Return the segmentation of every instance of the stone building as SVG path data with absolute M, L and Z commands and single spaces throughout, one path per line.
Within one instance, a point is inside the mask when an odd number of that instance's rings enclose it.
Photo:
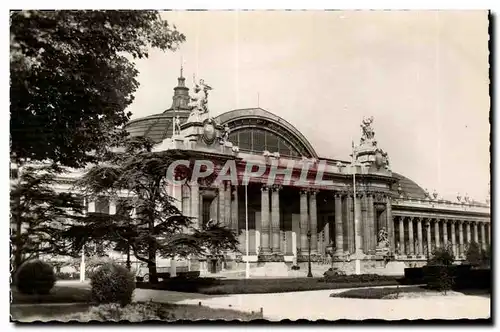
M 353 149 L 352 160 L 332 160 L 320 156 L 306 138 L 289 122 L 262 108 L 236 109 L 211 118 L 207 106 L 207 93 L 210 88 L 202 82 L 197 87 L 198 96 L 191 96 L 181 72 L 170 109 L 161 113 L 130 121 L 126 128 L 130 135 L 149 137 L 157 143 L 157 152 L 174 151 L 182 158 L 189 160 L 211 160 L 219 172 L 230 160 L 236 167 L 236 175 L 232 180 L 216 181 L 211 178 L 204 178 L 179 185 L 172 183 L 169 189 L 183 214 L 194 217 L 198 225 L 214 220 L 224 223 L 237 233 L 240 241 L 240 252 L 226 254 L 227 268 L 240 269 L 242 262 L 250 261 L 253 266 L 279 266 L 303 265 L 310 259 L 317 264 L 326 262 L 345 267 L 358 259 L 366 269 L 392 261 L 404 262 L 406 266 L 423 265 L 431 251 L 436 247 L 451 244 L 457 260 L 463 260 L 467 243 L 475 241 L 485 248 L 491 244 L 490 205 L 459 197 L 453 202 L 440 199 L 436 193 L 431 195 L 414 182 L 391 169 L 388 154 L 378 146 L 373 128 L 373 117 L 362 120 L 360 140 Z M 88 202 L 88 212 L 116 213 L 116 204 L 105 200 L 101 202 Z M 71 183 L 80 174 L 76 171 L 60 179 L 59 190 L 71 190 Z M 262 169 L 261 173 L 245 181 L 245 172 L 253 171 L 254 167 Z M 202 260 L 201 268 L 208 271 L 212 268 Z
M 280 262 L 299 264 L 308 260 L 310 243 L 311 259 L 316 262 L 332 258 L 334 262 L 345 262 L 358 257 L 363 264 L 393 260 L 402 261 L 409 265 L 422 265 L 433 248 L 451 244 L 458 260 L 463 259 L 466 245 L 474 240 L 484 248 L 490 245 L 491 232 L 489 204 L 483 204 L 458 197 L 456 202 L 441 200 L 436 193 L 431 195 L 411 180 L 391 170 L 388 154 L 378 146 L 373 128 L 373 118 L 363 119 L 361 138 L 354 151 L 352 161 L 334 160 L 319 156 L 305 137 L 289 122 L 262 108 L 239 109 L 224 113 L 212 119 L 208 115 L 198 121 L 187 121 L 189 114 L 189 91 L 181 74 L 174 93 L 172 106 L 165 112 L 131 121 L 126 128 L 132 136 L 147 136 L 158 143 L 158 151 L 174 150 L 191 159 L 210 158 L 220 170 L 229 159 L 235 162 L 238 175 L 236 181 L 192 181 L 179 186 L 173 185 L 172 192 L 184 214 L 194 217 L 201 224 L 213 219 L 223 222 L 239 234 L 242 253 L 227 256 L 234 262 L 249 260 L 258 265 Z M 266 169 L 262 175 L 252 178 L 246 186 L 242 181 L 248 163 L 261 165 Z M 284 174 L 277 174 L 284 169 L 291 169 L 291 178 L 284 182 Z M 249 257 L 246 257 L 246 225 L 248 217 Z M 305 169 L 308 183 L 298 183 Z M 175 119 L 178 115 L 182 124 L 175 131 Z M 213 134 L 211 138 L 206 135 L 207 126 Z M 318 174 L 325 181 L 318 184 Z

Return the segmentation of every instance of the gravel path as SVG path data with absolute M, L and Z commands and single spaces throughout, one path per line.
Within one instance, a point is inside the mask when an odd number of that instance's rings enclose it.
M 265 318 L 269 320 L 277 320 L 288 319 L 292 320 L 303 319 L 313 320 L 324 319 L 328 320 L 347 319 L 353 320 L 372 319 L 396 320 L 403 319 L 457 319 L 466 318 L 473 319 L 490 317 L 490 298 L 482 296 L 462 295 L 439 296 L 420 298 L 414 298 L 391 300 L 330 298 L 330 294 L 345 291 L 346 289 L 312 291 L 266 294 L 248 294 L 215 296 L 164 291 L 137 289 L 135 296 L 135 301 L 146 301 L 151 299 L 158 302 L 171 302 L 181 304 L 200 304 L 214 308 L 230 308 L 236 310 L 257 312 L 262 308 Z

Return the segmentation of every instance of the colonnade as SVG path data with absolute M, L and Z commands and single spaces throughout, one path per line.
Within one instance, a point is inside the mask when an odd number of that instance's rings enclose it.
M 455 257 L 464 257 L 467 244 L 474 242 L 478 243 L 482 249 L 486 249 L 490 244 L 491 230 L 489 221 L 473 220 L 465 220 L 449 219 L 399 216 L 395 216 L 398 221 L 398 236 L 396 248 L 397 255 L 418 256 L 427 256 L 436 248 L 451 245 Z M 423 229 L 426 230 L 424 234 Z
M 378 244 L 378 234 L 383 228 L 387 232 L 390 249 L 400 255 L 425 257 L 435 247 L 451 244 L 456 257 L 463 257 L 466 244 L 473 241 L 485 248 L 490 244 L 491 231 L 489 222 L 480 220 L 463 220 L 404 216 L 400 210 L 393 217 L 391 199 L 381 192 L 362 191 L 354 196 L 350 191 L 331 191 L 334 225 L 327 225 L 318 238 L 318 217 L 317 190 L 304 188 L 299 191 L 299 204 L 300 218 L 296 236 L 296 254 L 307 255 L 309 247 L 308 238 L 308 231 L 310 231 L 311 245 L 311 254 L 324 255 L 326 246 L 330 243 L 330 231 L 333 235 L 332 242 L 336 256 L 356 253 L 375 254 Z M 280 193 L 284 187 L 280 185 L 260 185 L 260 225 L 256 245 L 259 249 L 259 255 L 276 254 L 287 255 L 292 254 L 291 245 L 281 243 L 292 239 L 280 229 Z M 239 231 L 239 202 L 237 186 L 232 185 L 228 180 L 214 185 L 210 188 L 215 194 L 212 217 L 235 231 Z M 199 226 L 203 217 L 203 195 L 198 182 L 192 181 L 183 185 L 169 185 L 167 189 L 178 209 L 185 215 L 193 217 Z
M 392 219 L 390 199 L 385 196 L 370 192 L 363 192 L 354 196 L 350 191 L 332 191 L 333 204 L 335 219 L 332 229 L 334 236 L 332 240 L 335 250 L 335 254 L 340 256 L 348 252 L 352 254 L 357 251 L 365 254 L 374 252 L 377 246 L 377 235 L 379 230 L 383 228 L 387 230 L 389 234 L 393 234 L 394 230 Z M 260 185 L 261 196 L 260 201 L 260 221 L 258 245 L 260 254 L 291 254 L 289 245 L 283 246 L 281 237 L 283 232 L 280 228 L 280 193 L 284 187 L 280 185 Z M 297 254 L 308 255 L 309 246 L 307 234 L 310 230 L 311 242 L 311 254 L 317 254 L 324 255 L 326 247 L 330 242 L 329 224 L 321 233 L 321 239 L 318 235 L 318 219 L 317 196 L 318 190 L 304 188 L 299 191 L 299 209 L 300 213 L 299 230 L 297 236 Z M 217 192 L 216 201 L 215 217 L 222 223 L 236 231 L 238 230 L 238 191 L 236 186 L 232 185 L 227 180 L 212 187 Z M 191 182 L 184 185 L 169 185 L 169 194 L 174 198 L 174 202 L 182 213 L 201 221 L 202 215 L 200 188 L 198 183 Z M 375 203 L 382 204 L 385 212 L 381 217 L 375 210 Z M 392 236 L 388 236 L 393 246 Z M 353 219 L 356 214 L 358 222 Z M 292 239 L 285 236 L 288 242 Z

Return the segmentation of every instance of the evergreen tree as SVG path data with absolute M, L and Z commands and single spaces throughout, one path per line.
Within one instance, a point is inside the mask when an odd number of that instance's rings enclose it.
M 57 166 L 37 165 L 23 167 L 19 170 L 17 178 L 11 179 L 10 205 L 11 211 L 10 217 L 11 227 L 11 241 L 14 260 L 14 269 L 20 266 L 24 261 L 44 255 L 67 255 L 71 244 L 62 237 L 63 232 L 81 219 L 83 212 L 82 198 L 74 194 L 65 192 L 59 192 L 55 191 L 56 174 L 60 174 L 62 170 Z
M 121 208 L 113 215 L 98 215 L 90 216 L 79 225 L 74 226 L 66 232 L 66 236 L 73 242 L 75 251 L 79 251 L 85 242 L 91 240 L 113 242 L 116 250 L 127 253 L 130 248 L 135 258 L 147 264 L 151 281 L 156 282 L 156 256 L 169 257 L 195 255 L 203 255 L 215 250 L 237 250 L 237 239 L 232 231 L 216 222 L 195 227 L 192 218 L 183 215 L 176 206 L 174 199 L 167 192 L 168 181 L 167 176 L 167 169 L 177 157 L 169 152 L 153 153 L 153 143 L 147 138 L 127 138 L 121 145 L 122 149 L 108 152 L 106 162 L 90 168 L 77 184 L 91 200 L 103 195 L 120 202 Z M 190 171 L 186 169 L 186 178 Z

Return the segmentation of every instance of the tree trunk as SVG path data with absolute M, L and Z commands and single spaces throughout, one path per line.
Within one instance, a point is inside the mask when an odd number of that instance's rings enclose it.
M 151 239 L 149 244 L 148 257 L 149 261 L 148 266 L 150 281 L 150 283 L 155 284 L 153 283 L 158 283 L 157 271 L 156 266 L 156 245 L 155 240 Z M 154 221 L 150 221 L 149 224 L 149 229 L 151 236 L 154 232 Z
M 130 253 L 130 245 L 127 241 L 127 257 L 126 266 L 129 271 L 131 270 L 131 266 Z

